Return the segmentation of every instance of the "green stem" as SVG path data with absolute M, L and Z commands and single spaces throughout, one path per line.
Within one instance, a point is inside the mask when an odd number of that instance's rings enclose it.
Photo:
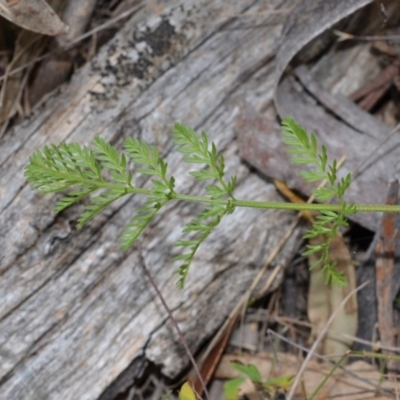
M 202 196 L 187 195 L 175 193 L 172 199 L 186 201 L 226 205 L 230 202 L 236 207 L 241 207 L 265 209 L 274 209 L 300 211 L 333 211 L 338 212 L 342 211 L 342 205 L 338 204 L 315 204 L 301 203 L 275 202 L 269 202 L 233 199 L 212 199 L 208 197 Z M 370 204 L 355 204 L 355 208 L 356 212 L 385 212 L 400 213 L 400 205 Z M 155 195 L 152 190 L 107 183 L 103 183 L 100 187 L 107 188 L 125 188 L 127 193 L 147 195 Z
M 345 352 L 347 353 L 343 354 L 341 358 L 337 361 L 333 367 L 329 372 L 323 379 L 319 384 L 312 394 L 308 399 L 309 400 L 313 400 L 318 393 L 321 389 L 331 377 L 336 370 L 340 367 L 344 360 L 348 356 L 350 352 Z
M 302 203 L 302 204 L 282 202 L 267 202 L 246 200 L 218 199 L 211 199 L 207 197 L 178 194 L 176 194 L 175 199 L 196 202 L 219 204 L 226 205 L 229 201 L 236 207 L 260 208 L 265 209 L 276 209 L 300 211 L 333 211 L 340 212 L 342 209 L 342 205 L 338 204 L 314 204 Z M 356 212 L 391 212 L 400 213 L 400 205 L 368 204 L 356 204 L 355 207 Z

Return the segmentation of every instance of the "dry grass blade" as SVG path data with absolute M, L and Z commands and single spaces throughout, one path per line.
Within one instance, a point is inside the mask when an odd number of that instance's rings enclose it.
M 196 362 L 192 354 L 184 336 L 182 332 L 179 327 L 177 322 L 173 316 L 171 309 L 168 306 L 161 292 L 152 276 L 147 268 L 142 249 L 140 242 L 139 243 L 139 249 L 138 253 L 139 255 L 140 263 L 144 272 L 154 289 L 157 295 L 168 315 L 176 331 L 190 361 L 194 369 L 202 387 L 206 400 L 211 400 L 205 383 L 199 370 Z
M 287 400 L 292 400 L 296 388 L 300 381 L 302 375 L 309 361 L 312 357 L 316 350 L 319 344 L 324 337 L 328 331 L 330 326 L 342 307 L 345 305 L 348 300 L 360 290 L 368 284 L 368 282 L 364 283 L 349 293 L 343 300 L 340 305 L 332 314 L 325 326 L 321 331 L 310 350 L 302 364 L 297 374 L 289 392 L 287 396 Z
M 307 310 L 309 320 L 312 325 L 312 332 L 309 339 L 309 343 L 312 343 L 314 339 L 325 325 L 332 311 L 336 309 L 346 295 L 348 293 L 356 287 L 356 282 L 355 269 L 349 249 L 342 236 L 338 235 L 332 241 L 329 251 L 329 258 L 330 262 L 336 262 L 336 269 L 341 271 L 349 284 L 345 287 L 339 287 L 332 285 L 327 287 L 324 281 L 324 277 L 319 267 L 312 268 L 310 272 L 310 281 L 308 293 Z M 347 333 L 351 335 L 356 335 L 358 324 L 358 309 L 357 298 L 353 297 L 339 313 L 333 322 L 329 333 L 320 344 L 318 351 L 321 354 L 342 354 L 350 348 L 352 342 L 349 340 L 338 340 L 337 333 Z M 320 244 L 323 238 L 319 237 L 310 239 L 310 244 Z M 309 265 L 314 265 L 317 258 L 315 255 L 309 255 Z
M 362 372 L 353 371 L 353 362 L 350 366 L 346 367 L 339 365 L 339 369 L 346 375 L 352 378 L 354 382 L 358 382 L 362 384 L 369 388 L 373 388 L 375 393 L 379 393 L 385 396 L 388 394 L 391 395 L 394 391 L 390 388 L 382 387 L 381 382 L 381 374 L 379 371 L 379 378 L 376 383 L 372 381 L 367 377 L 363 376 Z M 294 342 L 279 334 L 269 329 L 267 330 L 268 335 L 276 336 L 280 340 L 308 354 L 311 350 Z M 329 357 L 314 353 L 313 357 L 321 361 L 323 361 L 331 365 L 332 365 L 332 361 Z M 356 354 L 359 355 L 369 357 L 375 357 L 382 358 L 388 356 L 376 353 L 364 353 L 362 354 Z M 317 370 L 321 370 L 321 365 L 319 362 Z M 292 356 L 289 354 L 284 352 L 284 356 Z
M 8 122 L 15 114 L 18 110 L 24 116 L 23 108 L 21 107 L 20 103 L 29 75 L 29 71 L 11 76 L 10 71 L 17 66 L 25 63 L 29 59 L 35 58 L 41 51 L 43 47 L 45 38 L 41 35 L 36 34 L 28 31 L 21 31 L 16 43 L 15 53 L 11 61 L 7 66 L 3 77 L 3 82 L 0 94 L 0 124 L 2 124 L 0 131 L 0 138 L 2 137 L 8 125 Z
M 337 35 L 339 41 L 353 40 L 364 41 L 378 41 L 385 40 L 400 41 L 400 35 L 385 35 L 381 36 L 377 35 L 373 36 L 365 36 L 359 35 L 359 36 L 344 32 L 337 30 L 332 31 Z

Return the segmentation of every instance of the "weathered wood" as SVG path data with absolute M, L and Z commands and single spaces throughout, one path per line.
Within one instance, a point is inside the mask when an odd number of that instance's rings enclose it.
M 344 2 L 340 0 L 316 0 L 312 2 L 304 1 L 297 3 L 286 23 L 282 32 L 282 44 L 277 54 L 276 68 L 275 89 L 276 89 L 283 74 L 292 59 L 299 53 L 303 62 L 309 61 L 316 57 L 328 44 L 334 40 L 330 29 L 338 22 L 372 2 L 372 0 L 351 0 Z M 279 101 L 276 101 L 277 106 L 279 109 Z M 306 51 L 303 50 L 307 47 Z
M 329 157 L 339 159 L 345 154 L 346 162 L 339 172 L 339 176 L 344 176 L 348 173 L 358 172 L 346 196 L 347 201 L 354 203 L 384 204 L 384 194 L 391 180 L 397 178 L 399 174 L 399 167 L 398 160 L 400 155 L 399 140 L 398 136 L 394 135 L 377 151 L 378 145 L 390 136 L 391 129 L 383 123 L 377 121 L 369 127 L 371 132 L 358 130 L 329 114 L 327 110 L 315 103 L 315 99 L 308 95 L 305 90 L 299 93 L 297 82 L 290 78 L 286 78 L 280 86 L 278 98 L 281 102 L 281 108 L 285 110 L 284 115 L 289 115 L 293 117 L 306 129 L 317 133 L 319 142 L 325 145 L 329 150 Z M 290 158 L 281 144 L 281 135 L 279 125 L 274 121 L 267 121 L 262 115 L 246 107 L 238 119 L 238 125 L 243 137 L 241 141 L 247 141 L 250 145 L 240 147 L 242 156 L 250 163 L 267 176 L 285 181 L 289 186 L 309 195 L 315 186 L 305 182 L 297 171 L 308 169 L 299 165 L 295 170 L 291 167 Z M 374 231 L 379 230 L 380 218 L 380 213 L 359 213 L 349 218 Z M 357 122 L 357 113 L 353 113 L 353 122 Z M 377 127 L 376 131 L 371 130 L 372 125 Z M 367 114 L 365 120 L 373 117 Z M 376 133 L 381 134 L 378 140 Z M 361 172 L 357 169 L 362 165 Z M 336 101 L 341 101 L 339 96 Z M 359 109 L 359 115 L 363 112 Z M 349 103 L 348 108 L 352 110 Z
M 345 20 L 351 28 L 353 21 L 366 20 L 359 28 L 373 32 L 376 27 L 376 21 L 371 17 L 376 11 L 375 4 L 365 7 L 371 1 L 365 0 L 353 0 L 348 2 L 320 0 L 312 3 L 300 2 L 288 20 L 283 31 L 283 38 L 276 58 L 275 105 L 278 113 L 281 117 L 290 116 L 296 119 L 306 130 L 316 132 L 319 142 L 327 147 L 330 157 L 338 159 L 346 155 L 346 162 L 339 172 L 340 177 L 352 172 L 353 177 L 352 186 L 345 196 L 348 202 L 359 203 L 384 204 L 389 181 L 399 178 L 399 160 L 400 152 L 398 135 L 391 135 L 391 128 L 360 108 L 343 95 L 348 87 L 358 81 L 360 85 L 368 79 L 369 69 L 375 65 L 368 49 L 357 44 L 338 50 L 339 45 L 331 46 L 331 50 L 326 54 L 333 37 L 331 32 L 319 34 L 353 12 L 359 10 L 352 18 Z M 252 144 L 248 146 L 240 146 L 242 156 L 251 164 L 267 176 L 285 181 L 289 186 L 309 195 L 314 187 L 299 176 L 298 171 L 308 167 L 298 166 L 294 170 L 290 165 L 290 158 L 281 144 L 280 128 L 275 118 L 268 121 L 265 116 L 247 107 L 243 107 L 242 112 L 238 119 L 238 128 L 241 133 L 240 140 Z M 315 62 L 312 68 L 301 65 L 295 68 L 291 74 L 282 75 L 289 63 L 296 55 L 301 47 L 309 43 L 307 55 L 300 52 L 301 58 L 312 59 L 324 51 L 324 57 Z M 379 229 L 381 216 L 377 213 L 358 213 L 350 218 L 373 231 Z M 399 3 L 393 3 L 392 14 L 398 19 Z M 301 24 L 307 18 L 311 20 L 309 24 Z M 369 67 L 362 68 L 363 63 Z
M 285 77 L 280 84 L 276 83 L 275 102 L 278 112 L 281 116 L 290 115 L 307 129 L 316 132 L 321 143 L 325 144 L 333 157 L 338 159 L 345 154 L 347 159 L 339 174 L 357 173 L 347 197 L 349 202 L 360 203 L 369 202 L 375 204 L 384 203 L 387 189 L 390 181 L 398 176 L 399 139 L 392 136 L 383 147 L 374 152 L 390 134 L 391 129 L 366 112 L 360 109 L 350 101 L 339 94 L 332 95 L 321 89 L 304 67 L 299 67 L 296 74 L 304 86 L 301 90 L 292 77 Z M 374 33 L 377 28 L 377 19 L 373 17 L 377 13 L 376 4 L 364 7 L 372 1 L 366 0 L 353 0 L 346 2 L 335 0 L 325 1 L 321 0 L 314 3 L 303 2 L 299 4 L 286 25 L 284 31 L 285 37 L 277 56 L 277 79 L 281 78 L 283 72 L 290 61 L 296 54 L 300 47 L 311 42 L 309 58 L 314 57 L 325 48 L 323 44 L 332 41 L 332 33 L 328 32 L 314 39 L 329 27 L 358 10 L 353 19 L 347 19 L 348 29 L 356 28 L 351 20 L 363 20 L 363 24 L 358 23 L 358 29 Z M 381 215 L 362 213 L 355 215 L 353 219 L 372 230 L 378 230 Z M 344 77 L 355 62 L 347 57 L 348 69 L 343 71 L 343 66 L 335 62 L 335 69 L 341 69 Z M 398 3 L 393 2 L 391 19 L 398 21 Z M 325 62 L 324 76 L 337 76 L 337 72 L 327 73 L 328 66 Z M 312 15 L 312 24 L 300 24 L 307 18 Z M 303 183 L 297 181 L 294 187 L 304 187 Z M 310 195 L 309 185 L 305 192 Z M 331 57 L 329 65 L 333 65 Z
M 196 194 L 200 189 L 192 183 L 181 160 L 171 149 L 170 129 L 175 120 L 208 132 L 219 148 L 225 150 L 228 171 L 239 175 L 238 197 L 277 201 L 279 197 L 273 186 L 265 182 L 240 163 L 234 129 L 237 101 L 241 98 L 258 109 L 271 102 L 273 59 L 286 12 L 268 14 L 268 10 L 287 9 L 294 3 L 288 0 L 255 3 L 251 1 L 223 2 L 206 0 L 143 2 L 141 7 L 116 37 L 102 49 L 92 62 L 84 67 L 28 119 L 8 132 L 2 139 L 0 157 L 0 290 L 0 399 L 111 399 L 142 374 L 142 367 L 149 361 L 159 365 L 167 376 L 174 377 L 188 364 L 180 345 L 166 320 L 165 313 L 139 268 L 136 249 L 121 253 L 117 240 L 126 222 L 141 199 L 134 197 L 119 202 L 78 232 L 75 227 L 79 206 L 55 216 L 52 211 L 57 196 L 39 196 L 24 181 L 23 170 L 32 152 L 46 144 L 66 140 L 89 144 L 97 134 L 119 146 L 126 136 L 139 137 L 157 146 L 168 161 L 171 170 L 177 178 L 177 190 Z M 198 207 L 193 205 L 175 204 L 165 210 L 146 233 L 143 245 L 146 261 L 194 352 L 224 320 L 292 219 L 292 213 L 266 211 L 238 210 L 214 232 L 202 248 L 192 267 L 185 291 L 176 290 L 171 260 L 172 244 Z M 295 248 L 296 233 L 276 261 L 285 264 Z

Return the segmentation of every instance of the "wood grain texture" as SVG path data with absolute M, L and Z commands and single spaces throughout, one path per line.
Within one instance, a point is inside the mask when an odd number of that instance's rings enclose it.
M 281 46 L 276 57 L 275 104 L 277 111 L 281 118 L 289 115 L 308 131 L 316 132 L 319 141 L 329 149 L 329 153 L 333 158 L 340 159 L 343 155 L 347 157 L 346 162 L 339 173 L 344 174 L 357 172 L 347 196 L 347 202 L 379 204 L 384 203 L 388 184 L 393 179 L 398 179 L 400 143 L 396 135 L 390 136 L 391 128 L 359 108 L 337 92 L 333 95 L 325 88 L 320 87 L 320 80 L 316 81 L 313 75 L 309 73 L 308 67 L 300 66 L 294 73 L 297 79 L 290 74 L 282 75 L 294 57 L 297 63 L 315 60 L 318 55 L 325 53 L 316 63 L 313 69 L 322 72 L 325 86 L 333 86 L 332 77 L 338 78 L 338 70 L 342 71 L 342 83 L 352 80 L 344 77 L 352 75 L 351 70 L 355 67 L 362 75 L 370 67 L 362 68 L 362 61 L 339 55 L 345 46 L 341 47 L 340 43 L 332 46 L 335 39 L 332 31 L 339 22 L 344 24 L 341 29 L 355 33 L 359 31 L 375 33 L 378 29 L 376 16 L 379 11 L 371 0 L 353 0 L 346 2 L 335 0 L 319 0 L 314 2 L 299 2 L 286 22 L 282 34 Z M 299 177 L 275 168 L 276 173 L 272 173 L 268 165 L 286 164 L 288 158 L 286 154 L 282 159 L 280 152 L 272 152 L 272 162 L 263 154 L 257 158 L 264 161 L 257 166 L 266 174 L 285 181 L 288 185 L 310 195 L 310 185 L 305 185 Z M 380 214 L 358 213 L 353 219 L 371 230 L 377 230 L 380 223 Z M 399 2 L 390 2 L 390 19 L 395 19 L 398 26 Z M 264 147 L 256 142 L 262 137 L 254 131 L 254 149 L 258 151 Z M 256 159 L 253 153 L 246 155 L 242 152 L 246 159 Z M 360 47 L 354 44 L 346 49 Z M 347 63 L 347 69 L 342 68 Z M 385 144 L 379 149 L 381 143 Z
M 334 42 L 334 36 L 330 29 L 336 24 L 350 15 L 361 9 L 372 2 L 371 0 L 349 0 L 345 2 L 338 0 L 317 0 L 313 1 L 299 1 L 295 6 L 285 24 L 282 33 L 281 45 L 276 58 L 276 67 L 275 90 L 277 90 L 280 80 L 287 67 L 294 57 L 302 50 L 300 56 L 303 62 L 309 61 L 316 57 L 328 44 Z M 276 98 L 276 106 L 280 115 L 280 101 Z
M 237 197 L 279 201 L 275 188 L 253 174 L 240 162 L 234 127 L 238 101 L 242 99 L 257 108 L 271 103 L 273 60 L 286 12 L 270 14 L 268 10 L 288 9 L 293 1 L 256 2 L 248 0 L 232 2 L 188 0 L 179 2 L 173 1 L 143 2 L 142 6 L 113 40 L 103 47 L 95 59 L 78 71 L 69 83 L 55 93 L 27 119 L 9 131 L 1 141 L 0 164 L 0 316 L 0 399 L 111 399 L 142 375 L 148 361 L 160 366 L 164 374 L 174 378 L 188 363 L 179 343 L 166 320 L 165 313 L 139 268 L 136 249 L 121 253 L 117 240 L 132 211 L 143 199 L 134 197 L 121 200 L 78 232 L 75 223 L 81 207 L 74 207 L 57 216 L 52 211 L 58 196 L 40 196 L 24 181 L 23 170 L 32 152 L 46 144 L 72 141 L 89 144 L 97 134 L 119 147 L 126 136 L 133 136 L 146 140 L 160 149 L 177 179 L 177 189 L 189 193 L 200 193 L 202 188 L 193 185 L 179 156 L 172 149 L 170 130 L 176 120 L 198 129 L 204 129 L 226 154 L 227 170 L 239 176 Z M 224 320 L 292 219 L 292 213 L 239 209 L 216 230 L 203 246 L 191 269 L 185 291 L 177 290 L 172 272 L 176 266 L 171 263 L 172 245 L 197 209 L 196 205 L 173 204 L 164 211 L 145 234 L 143 245 L 146 261 L 194 352 Z M 277 261 L 283 264 L 292 256 L 298 235 L 294 234 Z M 143 177 L 138 181 L 147 184 Z

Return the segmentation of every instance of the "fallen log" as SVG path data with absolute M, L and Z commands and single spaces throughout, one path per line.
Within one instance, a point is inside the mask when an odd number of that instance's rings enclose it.
M 9 130 L 2 139 L 0 158 L 0 294 L 0 399 L 112 399 L 142 376 L 149 362 L 158 365 L 166 376 L 175 377 L 189 364 L 154 292 L 140 270 L 136 247 L 124 253 L 119 248 L 118 239 L 126 222 L 142 200 L 136 197 L 123 199 L 78 231 L 75 223 L 82 206 L 73 207 L 57 216 L 52 211 L 58 196 L 37 194 L 25 181 L 23 172 L 31 153 L 47 144 L 71 141 L 89 144 L 97 134 L 120 148 L 124 138 L 130 136 L 142 139 L 156 146 L 167 160 L 180 190 L 196 194 L 203 189 L 192 184 L 180 155 L 173 151 L 170 133 L 173 123 L 178 120 L 197 129 L 204 129 L 226 154 L 228 174 L 237 174 L 239 178 L 237 196 L 275 201 L 281 199 L 274 188 L 241 164 L 234 129 L 238 98 L 258 108 L 271 101 L 273 60 L 282 26 L 287 14 L 250 1 L 226 2 L 203 0 L 177 3 L 173 1 L 139 3 L 137 11 L 118 34 L 100 50 L 96 57 L 74 74 L 70 82 L 62 87 L 20 124 Z M 196 205 L 174 204 L 159 217 L 145 234 L 143 241 L 144 257 L 194 352 L 207 340 L 224 320 L 292 220 L 293 213 L 269 211 L 238 210 L 214 232 L 201 249 L 191 269 L 185 290 L 176 289 L 171 258 L 173 243 L 185 225 L 199 209 Z M 293 254 L 299 234 L 295 234 L 276 261 L 284 265 Z M 287 1 L 278 4 L 285 9 L 293 2 Z

